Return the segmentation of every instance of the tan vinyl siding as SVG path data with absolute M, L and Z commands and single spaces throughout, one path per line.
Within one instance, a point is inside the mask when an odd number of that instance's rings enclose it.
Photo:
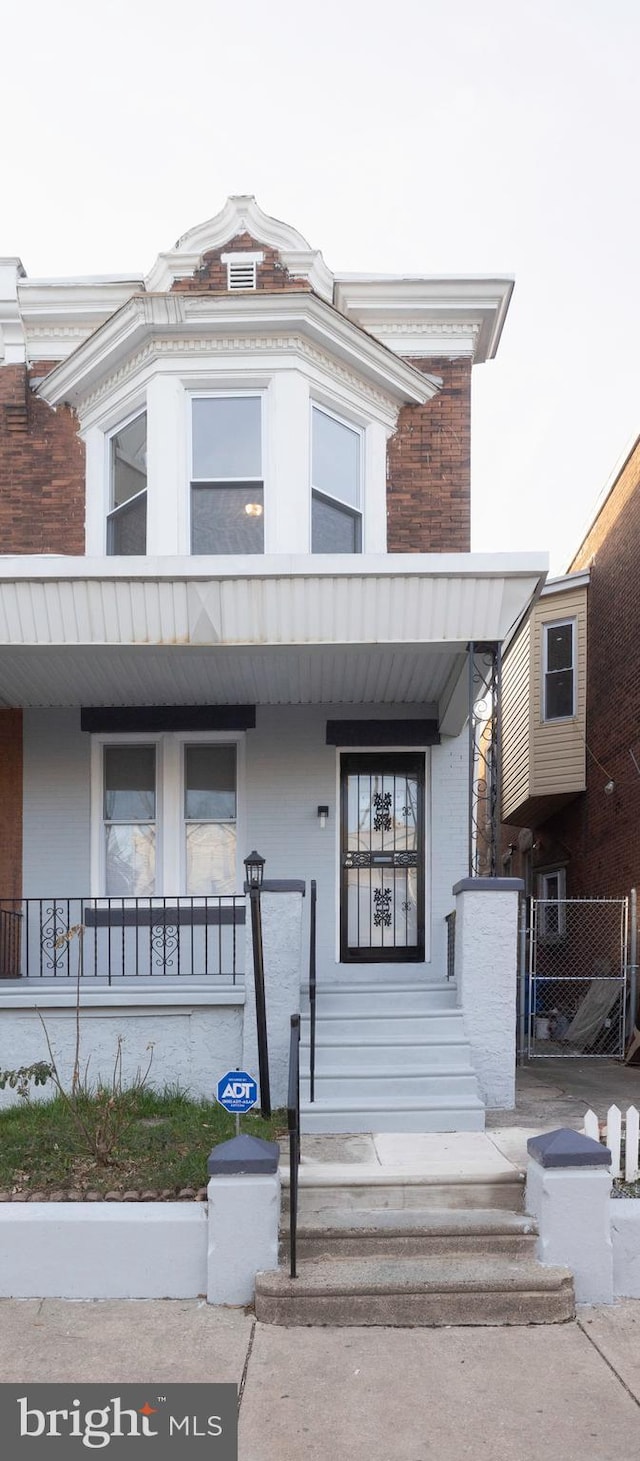
M 529 795 L 534 796 L 558 795 L 577 792 L 585 788 L 586 752 L 585 745 L 586 723 L 587 587 L 544 597 L 537 602 L 532 618 L 532 703 Z M 543 717 L 543 647 L 544 625 L 575 620 L 574 648 L 576 669 L 575 694 L 575 715 L 572 719 L 544 722 Z
M 531 691 L 531 620 L 527 620 L 518 634 L 505 660 L 502 682 L 502 815 L 506 820 L 529 796 L 530 727 Z

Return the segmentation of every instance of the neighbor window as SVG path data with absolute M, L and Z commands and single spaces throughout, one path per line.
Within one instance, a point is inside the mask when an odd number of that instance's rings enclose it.
M 144 411 L 114 434 L 110 442 L 110 508 L 107 521 L 107 554 L 112 555 L 142 555 L 146 554 L 147 520 L 147 417 Z
M 105 893 L 114 896 L 151 896 L 155 891 L 156 855 L 156 749 L 154 745 L 120 745 L 104 746 L 103 810 L 105 862 Z
M 186 892 L 191 895 L 230 894 L 236 892 L 236 745 L 204 744 L 187 744 L 184 749 L 184 803 L 186 878 Z
M 258 554 L 264 552 L 264 500 L 262 470 L 262 428 L 260 395 L 196 397 L 192 401 L 191 546 L 193 554 Z
M 540 939 L 546 942 L 552 942 L 564 937 L 566 930 L 566 869 L 561 868 L 539 874 L 537 881 L 538 889 L 538 932 Z
M 361 480 L 361 432 L 316 405 L 312 409 L 312 553 L 359 553 L 362 548 Z
M 544 647 L 543 702 L 543 719 L 547 721 L 569 718 L 575 715 L 575 620 L 543 625 Z

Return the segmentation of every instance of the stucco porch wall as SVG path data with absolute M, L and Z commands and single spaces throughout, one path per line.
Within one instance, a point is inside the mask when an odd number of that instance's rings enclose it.
M 144 1073 L 153 1054 L 148 1084 L 158 1089 L 177 1084 L 197 1098 L 213 1099 L 218 1080 L 231 1068 L 240 1067 L 242 1059 L 244 989 L 238 988 L 202 992 L 167 986 L 170 981 L 158 981 L 160 989 L 142 991 L 125 980 L 116 988 L 83 988 L 81 992 L 80 1037 L 80 1064 L 83 1072 L 89 1059 L 88 1083 L 112 1080 L 119 1036 L 122 1040 L 122 1082 L 129 1085 L 139 1070 Z M 0 982 L 0 1068 L 13 1070 L 49 1058 L 43 1020 L 63 1083 L 69 1085 L 73 1069 L 76 1033 L 75 982 L 58 980 L 42 986 L 39 981 Z M 31 1099 L 50 1100 L 55 1092 L 50 1081 L 44 1086 L 31 1087 Z M 0 1109 L 16 1104 L 21 1098 L 9 1087 L 0 1092 Z
M 256 727 L 246 733 L 246 752 L 239 794 L 240 857 L 256 846 L 266 860 L 266 876 L 273 879 L 315 878 L 318 885 L 318 980 L 335 978 L 337 961 L 339 754 L 335 747 L 326 745 L 326 719 L 401 719 L 433 716 L 433 705 L 397 706 L 371 704 L 356 706 L 257 706 Z M 81 731 L 79 709 L 31 709 L 24 712 L 24 897 L 77 896 L 90 893 L 90 736 Z M 422 973 L 442 978 L 446 963 L 445 915 L 453 908 L 452 886 L 467 870 L 467 732 L 456 738 L 446 738 L 426 752 L 427 861 L 426 894 L 427 964 Z M 317 806 L 330 807 L 326 829 L 320 829 Z M 367 977 L 385 972 L 383 965 L 364 966 Z

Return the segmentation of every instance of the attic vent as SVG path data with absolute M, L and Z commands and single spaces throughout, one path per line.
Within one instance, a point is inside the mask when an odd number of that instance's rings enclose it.
M 249 290 L 256 290 L 256 274 L 257 264 L 262 262 L 264 257 L 263 253 L 253 253 L 243 252 L 222 255 L 222 262 L 227 264 L 227 287 L 230 291 Z

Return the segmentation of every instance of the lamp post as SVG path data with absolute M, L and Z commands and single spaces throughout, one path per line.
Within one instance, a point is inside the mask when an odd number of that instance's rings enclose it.
M 255 849 L 244 860 L 246 878 L 245 887 L 249 894 L 251 918 L 253 959 L 256 1012 L 261 1111 L 262 1117 L 269 1118 L 271 1114 L 270 1086 L 267 1031 L 261 910 L 261 891 L 263 883 L 265 860 Z

